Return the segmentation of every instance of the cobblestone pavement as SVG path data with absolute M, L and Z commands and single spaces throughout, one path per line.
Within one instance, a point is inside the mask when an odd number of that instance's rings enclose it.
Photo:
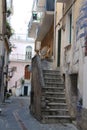
M 42 124 L 39 122 L 30 114 L 29 109 L 29 97 L 11 97 L 11 99 L 6 101 L 6 102 L 0 105 L 0 108 L 2 108 L 2 113 L 0 115 L 0 130 L 77 130 L 77 128 L 72 124 Z

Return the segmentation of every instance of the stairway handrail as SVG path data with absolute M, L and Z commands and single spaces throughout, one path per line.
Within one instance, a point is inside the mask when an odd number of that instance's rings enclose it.
M 37 66 L 39 77 L 40 81 L 39 79 L 41 87 L 44 87 L 45 85 L 43 75 L 42 67 L 41 63 L 41 59 L 39 55 L 35 55 L 32 59 L 32 64 L 36 59 Z

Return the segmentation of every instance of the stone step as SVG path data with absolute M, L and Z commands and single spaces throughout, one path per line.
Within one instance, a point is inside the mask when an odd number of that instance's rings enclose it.
M 42 108 L 42 114 L 45 115 L 69 115 L 69 113 L 68 109 L 45 109 L 43 110 Z
M 62 92 L 54 92 L 50 91 L 52 92 L 47 91 L 45 92 L 44 93 L 44 94 L 51 95 L 59 95 L 57 96 L 62 95 L 66 96 L 65 95 L 65 92 L 64 91 Z
M 54 78 L 56 79 L 45 78 L 44 81 L 46 83 L 48 83 L 53 82 L 54 84 L 54 82 L 57 83 L 59 82 L 60 84 L 60 82 L 63 83 L 63 80 L 62 79 L 58 79 Z
M 50 73 L 46 72 L 44 73 L 43 71 L 43 77 L 56 77 L 60 78 L 61 76 L 61 74 L 59 73 Z
M 53 86 L 55 87 L 48 86 L 50 87 L 46 86 L 42 88 L 48 90 L 48 89 L 51 90 L 49 89 L 56 90 L 54 89 L 63 90 L 65 91 L 65 88 L 63 87 L 57 87 Z
M 68 104 L 64 103 L 59 103 L 52 102 L 48 103 L 48 105 L 57 106 L 66 106 Z
M 47 77 L 52 78 L 52 77 L 55 78 L 59 78 L 63 77 L 59 74 L 53 73 L 43 73 L 43 77 L 45 78 L 49 78 Z
M 66 92 L 62 89 L 43 89 L 44 94 L 46 92 L 50 92 L 55 93 L 55 92 L 59 93 Z
M 52 97 L 46 97 L 45 101 L 46 99 L 46 102 L 55 102 L 62 103 L 66 103 L 66 100 L 64 96 L 64 98 Z
M 47 109 L 63 109 L 61 108 L 67 109 L 67 104 L 66 103 L 62 103 L 50 102 L 52 103 L 48 103 L 46 106 Z
M 56 94 L 53 92 L 52 94 L 49 92 L 47 92 L 44 94 L 41 95 L 44 96 L 46 98 L 52 97 L 51 98 L 51 99 L 54 98 L 52 99 L 57 98 L 65 98 L 65 94 L 60 94 L 62 93 Z
M 43 70 L 43 73 L 46 74 L 52 74 L 50 75 L 55 74 L 60 74 L 60 70 Z
M 45 74 L 44 72 L 43 77 L 46 78 L 60 78 L 62 77 L 58 74 Z
M 64 84 L 60 71 L 48 70 L 44 70 L 43 73 L 45 85 L 45 87 L 43 87 L 42 92 L 42 102 L 41 106 L 42 118 L 43 120 L 41 121 L 48 123 L 46 122 L 51 123 L 56 123 L 61 122 L 61 123 L 65 122 L 69 123 L 71 118 L 69 115 L 68 107 L 66 103 L 65 92 L 65 88 Z
M 64 81 L 60 80 L 56 79 L 58 80 L 44 80 L 45 82 L 45 84 L 63 84 L 63 82 Z
M 55 81 L 57 82 L 53 81 L 55 82 L 52 81 L 48 82 L 50 81 L 45 81 L 46 86 L 51 85 L 49 86 L 54 85 L 63 85 L 65 84 L 61 81 Z
M 49 83 L 45 83 L 45 87 L 63 87 L 64 89 L 64 84 L 62 83 L 55 84 L 57 83 L 53 84 Z
M 65 111 L 63 112 L 67 111 L 68 113 L 68 109 L 61 108 L 63 109 L 46 109 L 46 111 L 60 111 L 62 112 Z
M 64 96 L 63 98 L 59 97 L 54 97 L 50 96 L 52 97 L 46 97 L 46 99 L 52 100 L 50 99 L 59 100 L 66 100 L 66 98 Z
M 44 87 L 43 90 L 44 93 L 46 91 L 49 92 L 47 91 L 52 92 L 64 92 L 65 91 L 64 87 Z
M 71 117 L 67 115 L 68 116 L 64 116 L 50 115 L 45 115 L 47 116 L 43 116 L 43 118 L 42 122 L 45 123 L 67 123 L 71 122 Z

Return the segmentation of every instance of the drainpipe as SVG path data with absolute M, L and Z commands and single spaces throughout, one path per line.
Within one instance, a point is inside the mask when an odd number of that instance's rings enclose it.
M 55 44 L 56 46 L 56 27 L 55 29 L 56 25 L 56 0 L 55 0 L 54 11 L 54 34 L 53 47 L 53 62 L 56 58 L 56 51 L 55 48 L 56 50 Z

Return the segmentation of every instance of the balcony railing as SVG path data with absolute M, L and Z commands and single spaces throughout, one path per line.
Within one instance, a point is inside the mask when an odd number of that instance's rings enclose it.
M 37 34 L 39 30 L 38 31 L 39 28 L 38 27 L 42 25 L 43 26 L 44 24 L 47 28 L 47 30 L 48 32 L 49 25 L 50 27 L 53 20 L 53 17 L 55 4 L 55 0 L 36 0 L 34 1 L 35 3 L 35 8 L 37 5 L 36 11 L 34 7 L 33 9 L 32 16 L 28 26 L 29 34 L 30 37 L 37 37 Z M 43 33 L 45 29 L 46 30 L 46 27 L 44 30 L 44 27 L 42 31 Z M 50 24 L 49 22 L 50 20 Z M 45 30 L 46 34 L 47 32 L 46 32 Z
M 29 33 L 28 31 L 30 37 L 33 36 L 31 37 L 36 36 L 36 32 L 35 31 L 40 22 L 41 22 L 43 12 L 42 14 L 42 12 L 38 12 L 34 11 L 33 10 L 31 19 L 28 26 Z
M 68 0 L 57 0 L 57 2 L 64 3 Z
M 54 11 L 54 6 L 55 8 L 54 4 L 55 6 L 55 0 L 34 0 L 33 9 L 33 11 L 43 12 L 46 11 Z
M 45 11 L 54 11 L 55 0 L 41 0 L 43 1 L 39 0 L 38 1 L 36 0 L 37 2 L 36 1 L 37 7 L 37 11 L 39 9 L 40 11 L 40 8 L 42 12 L 42 10 Z
M 11 54 L 10 56 L 10 60 L 13 60 L 11 61 L 15 60 L 16 62 L 16 60 L 19 61 L 31 61 L 31 57 L 21 54 Z
M 37 10 L 37 14 L 36 17 L 38 14 L 40 23 L 42 23 L 42 22 L 44 18 L 46 10 L 48 12 L 50 12 L 50 16 L 52 11 L 52 15 L 53 14 L 55 6 L 55 0 L 45 0 L 44 5 L 40 7 L 43 7 L 43 12 L 42 10 L 38 12 Z M 39 3 L 39 0 L 38 1 Z M 49 13 L 48 14 L 49 16 Z

